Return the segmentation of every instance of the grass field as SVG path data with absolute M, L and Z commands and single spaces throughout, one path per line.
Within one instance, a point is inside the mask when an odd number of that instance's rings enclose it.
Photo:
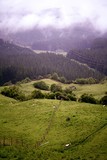
M 103 107 L 102 105 L 98 105 L 83 103 L 68 101 L 64 101 L 41 99 L 35 99 L 23 102 L 19 102 L 13 99 L 5 97 L 0 94 L 0 144 L 0 160 L 22 160 L 20 159 L 29 160 L 107 160 L 107 107 Z M 98 98 L 102 96 L 107 90 L 107 83 L 102 84 L 92 85 L 89 86 L 87 85 L 84 86 L 76 85 L 77 90 L 75 91 L 76 95 L 80 96 L 83 92 L 87 93 L 88 92 L 94 94 L 94 96 Z M 30 94 L 34 89 L 32 84 L 35 82 L 29 82 L 31 83 L 21 84 L 22 89 L 25 93 Z M 11 137 L 12 139 L 12 145 L 8 145 L 4 146 L 2 144 L 4 138 L 5 138 L 7 145 Z M 44 79 L 50 86 L 53 82 L 55 83 L 59 83 L 51 80 Z M 23 139 L 23 145 L 19 142 Z M 73 83 L 69 85 L 74 85 Z M 67 85 L 62 86 L 66 87 Z

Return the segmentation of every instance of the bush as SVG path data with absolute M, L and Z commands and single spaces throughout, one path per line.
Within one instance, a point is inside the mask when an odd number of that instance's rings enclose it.
M 83 102 L 95 104 L 97 103 L 97 100 L 90 94 L 91 95 L 85 94 L 84 94 L 80 97 L 80 101 Z
M 104 105 L 107 105 L 107 95 L 105 95 L 105 96 L 101 98 L 100 103 Z
M 59 81 L 60 79 L 60 82 L 65 83 L 66 83 L 66 78 L 64 77 L 60 77 Z
M 40 82 L 37 82 L 33 84 L 35 88 L 37 88 L 43 90 L 49 90 L 49 86 L 43 81 L 38 81 Z
M 62 87 L 60 85 L 56 84 L 52 84 L 51 87 L 52 88 L 50 88 L 53 93 L 58 92 L 62 92 Z
M 36 90 L 32 92 L 32 98 L 34 98 L 41 99 L 45 97 L 43 93 L 39 90 Z
M 59 100 L 69 100 L 69 99 L 66 94 L 65 94 L 61 92 L 55 92 L 55 98 Z
M 45 93 L 45 98 L 50 99 L 55 99 L 55 93 L 47 93 L 46 95 Z
M 74 101 L 78 100 L 77 99 L 75 95 L 73 94 L 69 94 L 66 96 L 70 99 L 68 100 Z
M 67 94 L 63 92 L 56 92 L 54 93 L 47 93 L 45 94 L 45 98 L 50 99 L 54 99 L 63 100 L 67 100 L 68 101 L 69 100 L 76 101 L 76 98 L 74 94 Z
M 66 87 L 64 91 L 66 94 L 72 94 L 72 87 Z
M 24 101 L 26 99 L 24 94 L 21 92 L 17 86 L 12 86 L 10 87 L 5 87 L 1 92 L 1 94 L 6 96 L 8 97 L 15 98 L 13 99 Z

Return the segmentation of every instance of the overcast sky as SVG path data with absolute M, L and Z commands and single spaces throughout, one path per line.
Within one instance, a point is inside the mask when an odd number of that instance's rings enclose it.
M 46 26 L 51 25 L 57 27 L 65 27 L 80 22 L 85 22 L 86 20 L 90 20 L 97 29 L 104 30 L 104 32 L 107 28 L 107 0 L 0 0 L 0 29 L 5 29 L 8 31 L 14 31 L 31 29 L 35 27 L 36 26 Z

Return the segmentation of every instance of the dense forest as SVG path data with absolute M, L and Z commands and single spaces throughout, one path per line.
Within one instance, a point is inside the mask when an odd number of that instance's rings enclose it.
M 82 64 L 63 56 L 64 55 L 58 55 L 50 53 L 45 53 L 37 54 L 31 50 L 31 49 L 18 46 L 11 43 L 0 40 L 0 85 L 4 84 L 6 82 L 11 81 L 14 83 L 28 77 L 32 79 L 37 79 L 39 75 L 40 76 L 45 76 L 49 74 L 51 74 L 55 72 L 60 76 L 61 76 L 65 77 L 69 82 L 78 78 L 83 78 L 92 77 L 98 79 L 102 78 L 102 74 L 90 68 L 86 65 Z
M 98 38 L 94 40 L 91 48 L 80 50 L 72 50 L 68 52 L 67 57 L 71 59 L 76 59 L 74 60 L 81 62 L 79 63 L 84 63 L 98 71 L 99 71 L 104 74 L 107 75 L 107 39 L 105 38 L 106 39 L 102 38 Z

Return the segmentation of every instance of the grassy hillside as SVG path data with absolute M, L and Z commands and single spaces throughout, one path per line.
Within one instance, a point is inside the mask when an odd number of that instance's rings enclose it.
M 107 81 L 106 81 L 103 83 L 96 84 L 86 85 L 72 84 L 74 83 L 68 84 L 64 84 L 60 82 L 52 80 L 53 79 L 42 79 L 42 81 L 43 81 L 49 86 L 51 86 L 54 82 L 55 84 L 59 84 L 61 85 L 63 89 L 67 87 L 74 86 L 76 87 L 76 90 L 73 91 L 76 95 L 78 98 L 83 94 L 85 93 L 89 94 L 93 94 L 94 97 L 98 99 L 99 99 L 105 95 L 105 92 L 107 92 Z M 28 95 L 32 93 L 31 92 L 35 90 L 35 88 L 33 86 L 34 83 L 38 81 L 32 81 L 28 83 L 24 83 L 20 85 L 20 89 L 26 94 Z M 39 81 L 41 81 L 40 79 Z
M 107 160 L 107 135 L 106 137 L 107 129 L 107 107 L 103 107 L 102 105 L 97 105 L 68 101 L 48 100 L 44 99 L 38 100 L 40 99 L 31 100 L 23 102 L 19 102 L 13 99 L 5 97 L 0 94 L 0 155 L 0 160 L 6 159 L 10 160 L 16 159 L 33 160 L 37 159 L 38 160 L 75 160 L 79 159 L 84 160 Z M 105 84 L 90 85 L 90 91 L 94 93 L 95 96 L 100 96 L 106 89 L 107 83 L 103 83 Z M 22 90 L 28 94 L 33 90 L 33 86 L 31 85 L 35 82 L 29 82 L 31 83 L 21 84 Z M 77 89 L 75 92 L 78 96 L 83 92 L 86 92 L 89 87 L 88 85 L 82 86 L 76 85 Z M 43 80 L 50 85 L 53 83 L 59 83 L 48 79 Z M 68 85 L 63 85 L 64 88 Z M 7 146 L 3 146 L 3 142 L 5 145 Z M 100 90 L 101 94 L 99 95 Z

